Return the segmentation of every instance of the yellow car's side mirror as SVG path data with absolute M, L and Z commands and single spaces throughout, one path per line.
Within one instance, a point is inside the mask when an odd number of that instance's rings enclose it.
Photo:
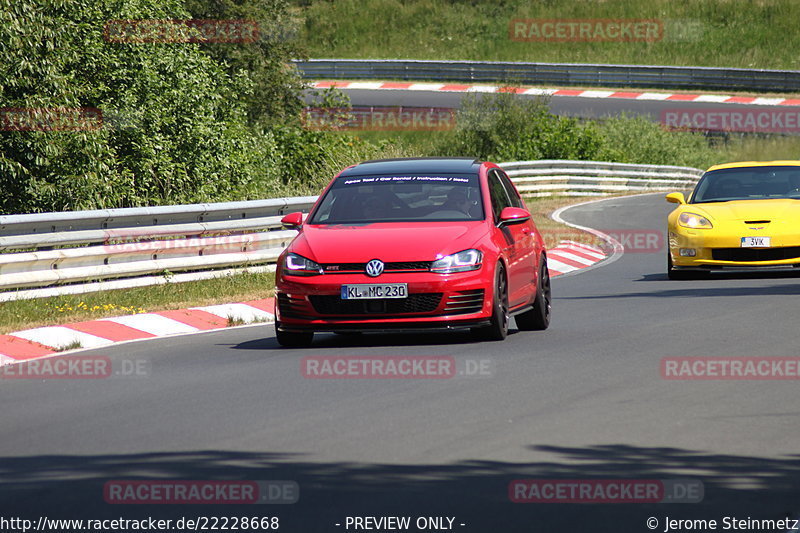
M 679 192 L 673 192 L 675 193 L 670 193 L 666 195 L 666 201 L 670 203 L 681 204 L 687 204 L 683 193 Z

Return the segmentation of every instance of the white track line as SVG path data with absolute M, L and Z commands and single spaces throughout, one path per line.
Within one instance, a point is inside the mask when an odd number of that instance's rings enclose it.
M 568 273 L 578 270 L 583 270 L 576 267 L 563 263 L 552 257 L 548 255 L 547 258 L 547 262 L 548 268 L 560 272 L 562 276 Z
M 45 346 L 53 348 L 61 348 L 76 343 L 80 343 L 81 348 L 93 348 L 105 346 L 113 343 L 113 341 L 62 326 L 49 326 L 14 332 L 10 335 L 36 342 Z
M 252 306 L 240 303 L 234 303 L 232 304 L 227 304 L 190 308 L 208 312 L 222 318 L 234 318 L 239 319 L 245 322 L 263 322 L 273 320 L 272 314 Z
M 587 259 L 571 253 L 563 249 L 555 249 L 548 252 L 558 257 L 562 257 L 569 260 L 580 263 L 584 265 L 589 266 L 594 264 L 598 262 Z
M 120 324 L 158 336 L 162 336 L 183 333 L 189 333 L 199 331 L 199 329 L 184 323 L 159 315 L 150 313 L 139 314 L 103 319 L 104 320 Z
M 562 217 L 563 212 L 571 208 L 609 200 L 616 200 L 619 198 L 602 198 L 559 208 L 551 214 L 551 219 L 559 223 L 581 230 L 588 232 L 606 241 L 612 247 L 612 251 L 611 255 L 606 257 L 606 259 L 587 267 L 583 269 L 578 269 L 578 272 L 582 272 L 610 264 L 622 257 L 624 253 L 624 248 L 621 243 L 611 236 L 592 228 L 582 226 L 565 221 Z M 566 275 L 574 274 L 571 272 Z

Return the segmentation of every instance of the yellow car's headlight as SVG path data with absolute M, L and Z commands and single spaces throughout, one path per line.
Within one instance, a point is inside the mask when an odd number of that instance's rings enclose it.
M 686 228 L 695 229 L 710 229 L 714 227 L 708 219 L 701 215 L 689 212 L 685 212 L 680 214 L 678 221 L 679 225 Z

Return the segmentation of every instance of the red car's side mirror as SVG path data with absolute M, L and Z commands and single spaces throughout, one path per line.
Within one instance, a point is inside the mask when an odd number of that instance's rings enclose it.
M 303 219 L 303 213 L 299 212 L 294 212 L 284 216 L 281 220 L 281 224 L 288 229 L 298 229 L 302 225 Z
M 500 214 L 500 225 L 513 225 L 523 223 L 531 219 L 531 213 L 525 209 L 514 207 L 505 207 Z

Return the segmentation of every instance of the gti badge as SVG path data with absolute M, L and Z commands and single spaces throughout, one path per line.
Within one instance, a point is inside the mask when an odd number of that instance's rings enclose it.
M 366 274 L 371 277 L 376 277 L 382 274 L 384 270 L 384 264 L 381 260 L 373 259 L 366 264 Z

